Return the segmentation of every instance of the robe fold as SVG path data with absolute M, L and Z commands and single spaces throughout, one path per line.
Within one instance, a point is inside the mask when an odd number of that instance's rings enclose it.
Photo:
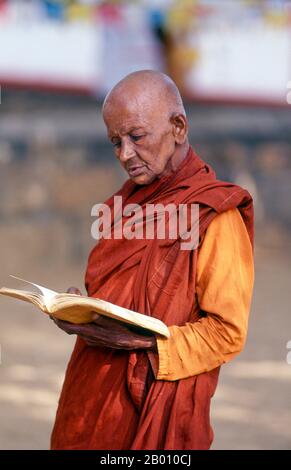
M 210 403 L 218 382 L 219 368 L 177 381 L 155 380 L 150 363 L 150 354 L 145 351 L 126 351 L 87 346 L 82 339 L 78 338 L 67 369 L 51 440 L 51 449 L 132 449 L 173 450 L 209 449 L 214 436 L 210 423 Z M 169 326 L 174 325 L 181 326 L 188 322 L 194 322 L 200 319 L 202 313 L 194 299 L 198 248 L 193 250 L 181 250 L 181 240 L 178 235 L 175 239 L 126 239 L 102 239 L 92 251 L 89 257 L 85 281 L 88 295 L 106 300 L 119 305 L 160 319 Z M 217 180 L 214 171 L 197 156 L 191 147 L 175 173 L 156 180 L 148 186 L 138 186 L 129 179 L 115 195 L 122 196 L 122 207 L 128 204 L 139 204 L 145 214 L 147 204 L 185 204 L 199 204 L 199 238 L 201 243 L 208 226 L 217 214 L 236 208 L 240 211 L 251 241 L 253 241 L 253 210 L 252 199 L 247 191 L 233 184 Z M 114 195 L 106 201 L 112 212 L 112 234 L 118 217 L 113 208 L 114 200 Z M 128 218 L 122 215 L 120 223 L 125 224 Z M 145 225 L 145 216 L 140 223 Z

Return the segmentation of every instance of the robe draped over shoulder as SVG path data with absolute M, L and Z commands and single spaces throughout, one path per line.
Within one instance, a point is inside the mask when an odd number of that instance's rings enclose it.
M 88 346 L 78 337 L 67 369 L 51 440 L 51 449 L 150 449 L 154 450 L 173 449 L 209 449 L 213 438 L 213 433 L 210 423 L 210 403 L 218 381 L 219 365 L 211 370 L 178 380 L 156 379 L 151 366 L 151 355 L 144 351 L 125 351 Z M 115 239 L 102 239 L 90 253 L 85 280 L 88 295 L 106 300 L 119 305 L 160 319 L 169 326 L 181 327 L 187 323 L 195 323 L 201 319 L 202 312 L 195 298 L 196 288 L 197 262 L 199 247 L 193 250 L 182 250 L 180 237 L 160 239 Z M 179 204 L 199 204 L 199 235 L 201 243 L 209 225 L 217 215 L 233 209 L 238 209 L 252 244 L 253 241 L 253 210 L 252 199 L 247 191 L 233 184 L 217 180 L 214 171 L 190 149 L 175 173 L 157 180 L 147 186 L 139 186 L 128 180 L 118 192 L 106 201 L 112 212 L 112 235 L 118 216 L 114 211 L 114 196 L 122 196 L 122 207 L 127 204 L 139 204 L 145 214 L 147 204 L 175 204 L 178 210 Z M 121 224 L 125 224 L 128 218 L 120 214 Z M 145 225 L 145 216 L 140 223 Z

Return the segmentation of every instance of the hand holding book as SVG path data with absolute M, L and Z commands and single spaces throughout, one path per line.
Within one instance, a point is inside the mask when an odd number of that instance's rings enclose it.
M 16 298 L 33 304 L 46 313 L 57 323 L 59 327 L 71 334 L 78 334 L 89 337 L 88 341 L 92 341 L 96 342 L 96 337 L 102 343 L 111 344 L 111 347 L 127 349 L 134 349 L 142 347 L 146 349 L 154 347 L 155 343 L 153 333 L 168 337 L 170 333 L 167 327 L 161 320 L 111 303 L 102 299 L 83 296 L 78 288 L 71 288 L 65 293 L 58 293 L 42 286 L 19 278 L 16 278 L 37 288 L 39 292 L 31 292 L 18 289 L 14 289 L 3 287 L 0 290 L 0 294 Z M 99 330 L 98 332 L 89 328 L 93 324 L 98 326 Z M 130 331 L 131 337 L 126 338 Z M 81 325 L 81 330 L 78 329 L 78 325 Z M 116 339 L 115 346 L 112 344 Z M 144 342 L 140 343 L 143 338 Z
M 92 313 L 92 322 L 87 324 L 74 324 L 51 317 L 57 326 L 67 333 L 70 334 L 76 334 L 82 338 L 87 344 L 88 346 L 95 347 L 107 347 L 115 349 L 131 350 L 138 349 L 150 350 L 156 352 L 156 340 L 154 334 L 146 334 L 142 330 L 138 333 L 118 321 L 107 318 L 93 312 Z M 78 295 L 82 295 L 79 289 L 74 287 L 67 289 L 67 293 Z

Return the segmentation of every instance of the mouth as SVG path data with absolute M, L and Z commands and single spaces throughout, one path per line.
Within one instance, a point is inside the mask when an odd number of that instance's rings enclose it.
M 132 177 L 138 176 L 143 173 L 144 164 L 140 166 L 132 166 L 127 168 L 127 173 L 128 171 L 129 176 L 134 176 Z

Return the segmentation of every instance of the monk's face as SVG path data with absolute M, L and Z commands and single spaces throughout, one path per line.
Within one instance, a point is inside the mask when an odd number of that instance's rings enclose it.
M 114 147 L 115 154 L 123 167 L 127 172 L 129 176 L 136 184 L 145 185 L 149 184 L 155 179 L 165 175 L 170 171 L 170 162 L 176 150 L 176 142 L 173 123 L 171 121 L 168 110 L 164 109 L 156 103 L 146 103 L 135 100 L 130 104 L 124 100 L 116 100 L 105 106 L 103 117 L 108 131 L 108 136 Z

